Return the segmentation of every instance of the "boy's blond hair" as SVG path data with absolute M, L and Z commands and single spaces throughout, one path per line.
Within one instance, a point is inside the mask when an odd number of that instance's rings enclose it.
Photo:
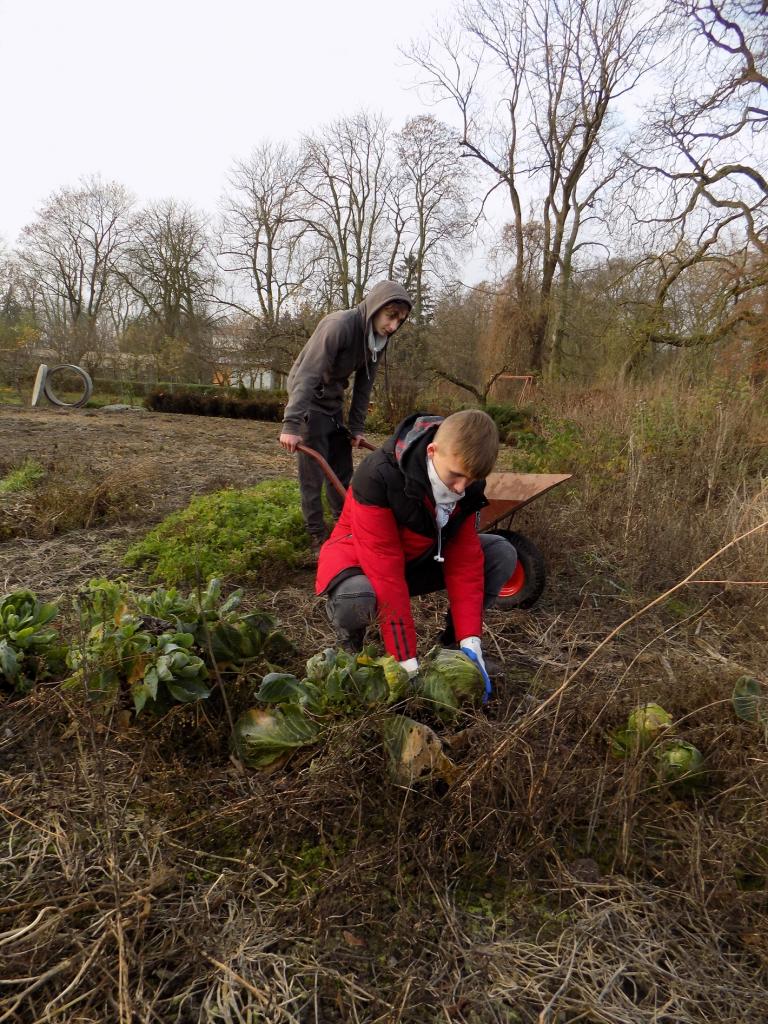
M 496 425 L 491 417 L 481 410 L 471 409 L 457 412 L 446 417 L 440 424 L 434 438 L 434 442 L 452 453 L 456 458 L 461 460 L 463 469 L 470 478 L 478 480 L 483 479 L 492 471 L 498 455 L 499 437 Z

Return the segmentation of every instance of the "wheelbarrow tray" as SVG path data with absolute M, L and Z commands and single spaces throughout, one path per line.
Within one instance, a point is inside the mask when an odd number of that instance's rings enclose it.
M 480 511 L 479 528 L 481 532 L 486 532 L 535 499 L 548 492 L 571 478 L 572 474 L 525 474 L 509 472 L 491 473 L 486 479 L 485 495 L 490 504 Z

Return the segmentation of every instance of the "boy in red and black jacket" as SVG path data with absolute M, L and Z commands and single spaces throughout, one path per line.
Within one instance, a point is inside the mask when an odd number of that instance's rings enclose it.
M 327 596 L 327 610 L 342 645 L 359 649 L 368 625 L 378 616 L 385 648 L 414 676 L 418 670 L 416 634 L 409 597 L 446 588 L 450 607 L 443 645 L 455 643 L 482 669 L 488 695 L 490 685 L 483 658 L 481 642 L 483 608 L 492 604 L 513 572 L 517 558 L 514 547 L 503 537 L 477 534 L 476 515 L 485 504 L 485 478 L 495 465 L 499 444 L 497 428 L 486 412 L 466 409 L 445 418 L 415 413 L 402 422 L 393 437 L 364 460 L 353 476 L 339 521 L 319 553 L 316 592 Z

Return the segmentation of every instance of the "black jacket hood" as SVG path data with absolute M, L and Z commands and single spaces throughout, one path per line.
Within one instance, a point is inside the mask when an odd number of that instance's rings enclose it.
M 406 493 L 427 496 L 432 501 L 432 490 L 427 469 L 427 458 L 426 449 L 433 439 L 444 417 L 420 412 L 406 417 L 398 426 L 393 436 L 384 444 L 383 449 L 392 455 L 406 479 Z M 460 501 L 463 509 L 475 511 L 488 504 L 484 496 L 485 480 L 473 481 L 466 490 L 464 496 Z

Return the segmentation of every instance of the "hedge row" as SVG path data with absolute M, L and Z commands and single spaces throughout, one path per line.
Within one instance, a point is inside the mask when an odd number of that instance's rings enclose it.
M 156 389 L 146 397 L 145 406 L 151 411 L 262 420 L 272 422 L 281 422 L 287 397 L 284 392 L 264 392 L 257 397 L 241 398 L 227 394 L 196 393 L 192 391 Z

